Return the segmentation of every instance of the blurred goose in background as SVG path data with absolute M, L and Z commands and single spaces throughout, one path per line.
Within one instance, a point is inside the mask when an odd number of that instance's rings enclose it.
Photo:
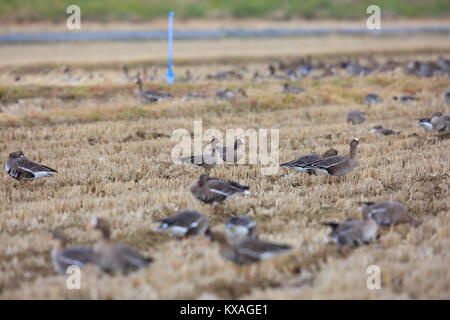
M 444 93 L 444 99 L 446 104 L 450 104 L 450 91 L 448 91 Z
M 221 159 L 226 162 L 236 163 L 237 162 L 244 156 L 244 153 L 240 147 L 241 146 L 243 145 L 243 141 L 241 139 L 237 138 L 234 143 L 233 145 L 216 146 L 215 148 L 216 148 L 219 153 Z
M 26 181 L 31 181 L 37 179 L 49 177 L 53 177 L 53 173 L 57 172 L 56 170 L 46 166 L 38 164 L 32 161 L 27 159 L 22 151 L 17 151 L 9 154 L 9 158 L 5 164 L 5 169 L 9 176 L 17 180 Z
M 286 93 L 291 93 L 296 94 L 304 92 L 304 89 L 300 87 L 296 86 L 293 86 L 288 83 L 284 83 L 282 88 L 281 93 L 288 94 Z
M 363 219 L 367 219 L 370 218 L 376 221 L 380 225 L 394 225 L 406 223 L 409 223 L 415 227 L 416 227 L 421 223 L 409 215 L 407 210 L 402 203 L 395 201 L 385 201 L 383 202 L 377 202 L 379 203 L 369 202 L 365 203 L 360 209 L 362 212 Z
M 364 112 L 357 110 L 356 110 L 346 113 L 345 119 L 346 117 L 346 122 L 349 123 L 351 122 L 353 125 L 362 123 L 365 121 L 366 115 Z
M 231 71 L 223 71 L 219 72 L 214 75 L 207 75 L 206 78 L 208 79 L 221 80 L 225 80 L 232 79 L 239 80 L 243 79 L 243 75 L 233 70 L 229 70 Z
M 207 153 L 199 155 L 193 155 L 189 157 L 184 157 L 179 159 L 182 163 L 191 164 L 202 167 L 206 169 L 210 169 L 216 166 L 216 165 L 218 161 L 216 153 L 216 146 L 218 142 L 217 138 L 213 138 L 211 142 L 211 153 Z
M 278 244 L 251 238 L 246 238 L 240 241 L 231 244 L 223 233 L 208 230 L 206 235 L 210 240 L 219 244 L 220 248 L 220 253 L 222 257 L 238 265 L 249 265 L 264 260 L 271 259 L 277 255 L 291 250 L 291 246 L 283 244 Z
M 400 101 L 402 103 L 415 102 L 419 101 L 420 99 L 413 96 L 407 95 L 403 95 L 405 96 L 397 97 L 399 96 L 395 96 L 392 98 L 396 101 Z
M 222 90 L 220 90 L 216 92 L 216 97 L 227 100 L 234 100 L 240 98 L 246 98 L 248 97 L 244 89 L 240 88 L 235 91 L 227 88 L 228 89 Z
M 190 92 L 183 96 L 184 101 L 185 100 L 196 99 L 204 99 L 208 98 L 208 97 L 202 94 L 195 92 Z
M 343 247 L 353 247 L 369 243 L 376 239 L 378 229 L 378 225 L 375 220 L 371 219 L 361 220 L 353 219 L 349 219 L 339 223 L 331 223 L 327 222 L 322 224 L 333 228 L 329 235 L 332 241 L 336 244 Z
M 372 94 L 367 94 L 364 99 L 365 103 L 370 107 L 375 104 L 382 102 L 382 100 L 379 95 L 371 93 Z
M 390 129 L 384 128 L 380 125 L 376 125 L 378 126 L 374 126 L 370 131 L 372 133 L 376 133 L 384 135 L 390 135 L 395 134 L 397 135 L 401 133 L 399 131 L 395 131 Z
M 141 100 L 141 102 L 146 104 L 151 103 L 159 102 L 168 99 L 172 99 L 173 97 L 172 95 L 155 90 L 143 90 L 143 83 L 141 79 L 139 74 L 138 74 L 135 79 L 137 86 L 136 96 Z
M 312 170 L 316 173 L 319 173 L 332 176 L 337 176 L 342 177 L 346 175 L 355 169 L 359 164 L 357 157 L 357 147 L 360 141 L 354 137 L 350 144 L 350 152 L 348 156 L 337 155 L 322 159 L 304 167 Z
M 60 273 L 66 274 L 67 268 L 70 266 L 77 266 L 81 268 L 85 266 L 86 264 L 93 263 L 94 259 L 94 254 L 92 248 L 81 246 L 76 246 L 66 247 L 67 239 L 64 233 L 61 230 L 57 229 L 52 232 L 52 239 L 54 242 L 54 246 L 51 252 L 52 263 L 55 270 Z
M 153 260 L 153 259 L 145 257 L 135 250 L 123 243 L 115 242 L 111 241 L 110 225 L 104 218 L 95 218 L 86 226 L 89 228 L 94 228 L 100 231 L 102 235 L 102 239 L 94 245 L 93 250 L 95 258 L 94 259 L 95 264 L 101 268 L 105 273 L 120 273 L 127 274 L 138 269 L 147 267 Z
M 124 64 L 122 67 L 123 75 L 124 73 L 124 78 L 126 81 L 130 81 L 135 79 L 135 77 L 131 77 L 129 74 L 129 69 L 128 65 Z
M 322 155 L 321 155 L 314 153 L 308 154 L 296 159 L 289 162 L 283 163 L 279 166 L 282 167 L 288 167 L 300 172 L 306 172 L 310 174 L 314 173 L 315 172 L 310 169 L 308 169 L 304 166 L 307 166 L 315 162 L 338 154 L 338 151 L 334 149 L 329 149 Z
M 208 221 L 207 217 L 203 214 L 197 211 L 193 210 L 184 210 L 170 217 L 160 220 L 161 223 L 157 230 L 163 231 L 167 231 L 175 237 L 181 238 L 191 236 L 195 236 L 200 234 L 204 234 L 208 227 Z
M 257 224 L 254 219 L 248 216 L 236 216 L 238 217 L 233 217 L 228 220 L 225 225 L 225 229 L 228 240 L 233 243 L 240 241 L 247 238 L 257 239 L 259 238 L 258 233 L 256 229 Z
M 233 182 L 225 181 L 215 177 L 211 177 L 207 174 L 202 174 L 197 181 L 195 181 L 191 184 L 189 188 L 194 197 L 199 200 L 205 203 L 210 204 L 217 204 L 221 203 L 230 197 L 240 194 L 250 194 L 249 187 Z

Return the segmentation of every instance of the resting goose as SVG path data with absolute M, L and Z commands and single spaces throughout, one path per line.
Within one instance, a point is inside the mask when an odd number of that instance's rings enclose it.
M 155 90 L 143 90 L 143 85 L 142 80 L 141 80 L 139 75 L 138 75 L 135 80 L 137 87 L 136 96 L 144 103 L 149 104 L 147 103 L 152 103 L 159 102 L 164 100 L 173 98 L 173 96 L 169 94 L 165 93 Z
M 194 197 L 199 200 L 205 203 L 211 204 L 217 204 L 221 203 L 228 198 L 235 195 L 240 194 L 250 194 L 249 187 L 241 185 L 235 182 L 231 182 L 222 180 L 218 178 L 211 177 L 207 174 L 202 174 L 197 181 L 195 181 L 191 184 L 189 188 Z
M 211 149 L 212 147 L 211 153 L 207 153 L 199 155 L 193 155 L 189 157 L 185 157 L 178 159 L 183 163 L 196 165 L 206 169 L 210 169 L 216 166 L 216 165 L 218 161 L 216 153 L 216 146 L 218 142 L 217 138 L 213 138 L 211 142 Z
M 363 244 L 367 244 L 376 239 L 378 228 L 376 221 L 372 219 L 362 220 L 353 219 L 349 219 L 339 223 L 324 223 L 322 224 L 332 228 L 332 231 L 329 235 L 334 243 L 340 246 L 345 247 L 351 247 L 358 246 Z
M 57 172 L 57 170 L 51 168 L 43 165 L 38 164 L 32 161 L 27 159 L 22 151 L 17 151 L 9 154 L 9 158 L 5 164 L 5 169 L 9 176 L 17 180 L 26 181 L 31 181 L 37 179 L 49 177 L 53 177 L 53 173 Z
M 380 125 L 376 125 L 378 126 L 374 126 L 370 131 L 372 133 L 377 133 L 387 136 L 385 135 L 389 135 L 396 134 L 397 135 L 401 133 L 399 131 L 395 131 L 390 129 L 384 128 Z
M 81 246 L 76 246 L 66 247 L 67 239 L 63 232 L 57 229 L 52 232 L 52 238 L 54 241 L 54 246 L 51 252 L 51 256 L 54 269 L 58 272 L 65 274 L 67 270 L 67 268 L 73 265 L 81 268 L 85 266 L 86 264 L 93 263 L 94 259 L 94 254 L 92 248 Z
M 321 155 L 314 153 L 308 154 L 296 159 L 289 162 L 283 163 L 279 166 L 282 167 L 288 167 L 300 172 L 306 172 L 310 174 L 311 174 L 315 173 L 310 169 L 308 169 L 304 166 L 307 166 L 315 162 L 338 154 L 338 151 L 334 149 L 329 149 L 322 155 Z
M 347 156 L 337 155 L 322 159 L 315 162 L 305 167 L 312 170 L 316 173 L 319 173 L 332 176 L 344 176 L 349 173 L 359 165 L 357 158 L 357 147 L 360 141 L 354 137 L 350 144 L 350 154 Z
M 102 237 L 100 241 L 94 245 L 93 249 L 94 255 L 94 263 L 107 273 L 121 273 L 125 274 L 148 266 L 153 259 L 145 257 L 135 250 L 123 243 L 116 242 L 112 242 L 110 238 L 111 235 L 109 222 L 102 218 L 95 218 L 86 226 L 89 228 L 94 228 L 100 231 L 102 235 Z
M 234 100 L 240 98 L 246 98 L 248 97 L 244 89 L 240 88 L 236 91 L 234 91 L 230 89 L 220 90 L 216 92 L 216 97 L 227 100 Z
M 362 211 L 362 215 L 364 219 L 370 218 L 376 221 L 380 225 L 394 225 L 406 223 L 409 223 L 415 227 L 416 227 L 421 223 L 408 214 L 407 209 L 400 202 L 394 201 L 385 201 L 376 203 L 370 202 L 364 204 L 360 209 Z
M 237 162 L 244 156 L 244 154 L 240 147 L 243 143 L 244 142 L 240 139 L 236 139 L 233 145 L 216 146 L 217 152 L 218 150 L 221 159 L 226 162 L 236 163 Z
M 283 244 L 278 244 L 251 238 L 247 238 L 241 241 L 234 243 L 230 243 L 227 239 L 225 235 L 219 232 L 208 230 L 206 235 L 211 241 L 216 242 L 220 245 L 220 253 L 222 257 L 238 265 L 249 265 L 260 261 L 269 259 L 281 253 L 288 252 L 291 248 L 291 246 Z
M 284 83 L 283 87 L 281 91 L 281 93 L 288 94 L 286 93 L 291 93 L 296 94 L 301 93 L 305 91 L 303 88 L 296 86 L 292 86 L 288 84 L 290 83 Z
M 433 131 L 443 132 L 450 131 L 450 116 L 446 115 L 441 112 L 437 113 L 431 117 L 430 122 Z
M 225 229 L 227 237 L 232 243 L 240 241 L 247 238 L 258 239 L 258 233 L 256 229 L 257 224 L 255 220 L 248 216 L 238 216 L 229 219 L 225 225 Z
M 347 113 L 345 117 L 347 123 L 351 122 L 353 125 L 363 123 L 365 120 L 366 114 L 363 112 L 358 110 L 354 110 Z
M 407 103 L 411 101 L 415 101 L 414 102 L 421 100 L 420 99 L 413 96 L 407 95 L 406 95 L 399 97 L 395 96 L 392 98 L 396 101 L 400 101 L 402 103 Z
M 207 217 L 203 214 L 197 211 L 191 210 L 184 210 L 170 217 L 160 220 L 161 223 L 158 230 L 163 231 L 167 231 L 175 237 L 181 238 L 191 236 L 195 236 L 200 234 L 204 234 L 208 227 L 208 222 Z

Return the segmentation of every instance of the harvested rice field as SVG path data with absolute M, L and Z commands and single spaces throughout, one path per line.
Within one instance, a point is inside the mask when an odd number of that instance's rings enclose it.
M 3 169 L 0 179 L 0 299 L 450 299 L 450 137 L 448 133 L 428 132 L 417 126 L 417 120 L 439 111 L 449 115 L 450 107 L 445 101 L 444 93 L 450 90 L 449 73 L 420 77 L 404 70 L 411 61 L 436 62 L 439 56 L 450 59 L 450 44 L 443 35 L 413 35 L 407 38 L 389 37 L 341 37 L 241 40 L 229 39 L 217 44 L 199 40 L 181 42 L 174 70 L 179 80 L 173 86 L 165 83 L 164 42 L 147 43 L 127 42 L 71 43 L 64 47 L 54 44 L 0 45 L 0 153 L 4 163 L 12 151 L 22 150 L 29 159 L 58 170 L 54 177 L 27 182 L 13 180 Z M 215 128 L 224 134 L 227 129 L 279 129 L 279 164 L 312 152 L 322 153 L 331 147 L 347 156 L 352 138 L 359 137 L 358 156 L 360 165 L 338 183 L 323 175 L 310 175 L 281 167 L 270 175 L 262 175 L 261 164 L 222 164 L 211 169 L 210 175 L 249 186 L 251 194 L 232 197 L 219 206 L 218 211 L 194 198 L 188 188 L 205 170 L 199 167 L 173 163 L 171 155 L 177 141 L 171 137 L 176 129 L 185 129 L 193 135 L 195 121 L 202 120 L 203 131 Z M 225 221 L 235 216 L 247 215 L 255 219 L 261 239 L 290 245 L 292 250 L 259 264 L 259 269 L 249 277 L 247 271 L 222 258 L 217 243 L 210 243 L 202 236 L 179 240 L 157 230 L 159 220 L 186 209 L 194 209 L 207 215 L 212 229 L 223 230 Z M 148 267 L 126 275 L 108 275 L 91 264 L 82 269 L 80 290 L 69 290 L 66 285 L 67 275 L 55 273 L 52 264 L 50 231 L 58 227 L 66 233 L 70 245 L 93 245 L 101 236 L 94 230 L 85 230 L 85 224 L 95 217 L 104 217 L 111 223 L 113 240 L 125 243 L 154 260 Z M 403 203 L 413 217 L 422 222 L 417 228 L 407 224 L 378 228 L 378 239 L 366 245 L 342 249 L 329 241 L 330 228 L 322 224 L 361 217 L 360 207 L 363 203 L 393 200 Z M 290 64 L 311 53 L 313 66 L 335 65 L 331 74 L 314 73 L 293 79 L 283 78 Z M 143 79 L 144 88 L 170 93 L 175 98 L 145 105 L 135 95 L 136 85 L 132 79 L 137 72 L 154 80 Z M 373 71 L 366 75 L 349 75 L 348 69 L 338 67 L 345 61 L 356 61 L 375 70 L 392 60 L 398 64 L 390 70 Z M 367 267 L 377 265 L 381 273 L 381 289 L 369 290 Z M 216 90 L 244 89 L 247 95 L 229 100 L 216 98 Z M 355 125 L 345 122 L 345 114 L 353 109 L 366 112 L 366 121 Z M 401 133 L 385 136 L 369 132 L 377 124 Z M 377 93 L 383 100 L 369 107 L 364 102 L 365 94 Z M 300 93 L 280 93 L 286 81 L 305 90 Z M 392 98 L 410 94 L 420 100 L 402 103 Z M 274 64 L 278 76 L 269 76 L 268 64 Z M 192 91 L 207 98 L 183 98 Z M 129 79 L 121 70 L 125 63 L 129 68 Z M 217 76 L 222 71 L 233 71 L 230 76 Z M 245 140 L 244 147 L 248 153 L 249 142 Z

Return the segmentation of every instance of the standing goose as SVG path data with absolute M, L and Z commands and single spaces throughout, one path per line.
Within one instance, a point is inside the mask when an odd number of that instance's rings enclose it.
M 191 210 L 185 210 L 180 212 L 173 216 L 160 220 L 161 224 L 158 229 L 162 231 L 167 231 L 174 236 L 180 238 L 202 234 L 204 234 L 208 228 L 208 222 L 207 217 L 203 214 L 197 211 Z
M 377 104 L 381 102 L 382 100 L 379 95 L 371 93 L 366 95 L 364 100 L 366 104 L 370 107 L 374 104 Z
M 239 194 L 250 194 L 249 187 L 241 185 L 235 182 L 231 182 L 222 180 L 218 178 L 211 177 L 207 174 L 202 174 L 197 181 L 194 181 L 189 187 L 191 192 L 195 198 L 205 203 L 211 204 L 217 204 L 221 203 L 229 197 Z
M 291 246 L 283 244 L 278 244 L 251 238 L 247 238 L 241 241 L 231 244 L 223 233 L 208 230 L 206 235 L 211 241 L 216 242 L 220 245 L 220 253 L 222 257 L 238 265 L 249 265 L 260 261 L 269 259 L 281 253 L 288 252 L 291 248 Z
M 339 223 L 324 223 L 322 224 L 333 228 L 329 235 L 334 243 L 340 246 L 345 247 L 352 247 L 370 243 L 372 241 L 376 238 L 378 229 L 378 225 L 375 220 L 371 219 L 361 220 L 353 219 L 349 219 Z
M 43 165 L 41 165 L 27 159 L 22 151 L 17 151 L 9 154 L 9 158 L 5 164 L 5 169 L 8 174 L 13 178 L 17 180 L 27 181 L 31 181 L 37 179 L 48 177 L 53 177 L 53 173 L 57 172 L 57 170 L 51 168 Z
M 210 169 L 216 166 L 216 165 L 218 161 L 216 154 L 216 145 L 218 144 L 218 140 L 214 137 L 211 142 L 211 149 L 212 147 L 211 153 L 207 153 L 199 155 L 193 155 L 189 157 L 185 157 L 178 159 L 183 163 L 196 165 L 206 169 Z
M 255 220 L 248 216 L 238 216 L 229 219 L 225 225 L 225 229 L 226 233 L 228 239 L 233 243 L 240 241 L 247 238 L 255 239 L 259 239 L 258 233 L 256 229 L 257 224 Z
M 394 225 L 406 223 L 409 223 L 415 227 L 420 226 L 420 222 L 409 215 L 407 210 L 400 202 L 394 201 L 385 201 L 383 202 L 374 203 L 372 202 L 366 203 L 359 209 L 362 211 L 362 215 L 364 219 L 370 218 L 376 221 L 380 225 Z
M 354 137 L 350 144 L 350 152 L 349 156 L 336 155 L 331 157 L 326 158 L 313 163 L 305 167 L 312 170 L 316 173 L 320 173 L 331 176 L 336 176 L 343 177 L 349 173 L 359 165 L 357 158 L 357 147 L 360 141 Z
M 390 135 L 395 134 L 397 135 L 401 133 L 399 131 L 395 131 L 390 129 L 384 128 L 380 125 L 376 125 L 378 126 L 374 126 L 370 131 L 372 133 L 378 133 L 382 135 Z
M 241 146 L 243 145 L 243 141 L 240 139 L 236 139 L 233 145 L 231 147 L 230 145 L 218 146 L 216 148 L 218 151 L 221 159 L 226 162 L 236 163 L 237 162 L 244 156 L 244 154 L 240 147 Z
M 73 265 L 81 268 L 87 264 L 93 263 L 94 259 L 94 254 L 92 248 L 82 246 L 78 246 L 66 247 L 67 240 L 63 232 L 57 229 L 52 232 L 52 238 L 54 241 L 54 246 L 51 252 L 51 256 L 54 269 L 58 272 L 65 274 L 68 267 Z
M 152 103 L 159 102 L 164 100 L 173 98 L 173 96 L 169 94 L 165 93 L 155 90 L 143 90 L 143 84 L 139 74 L 138 74 L 135 80 L 137 87 L 136 96 L 144 103 L 149 104 L 147 103 Z
M 358 110 L 354 110 L 347 113 L 345 117 L 347 123 L 358 124 L 362 123 L 365 121 L 366 115 L 364 112 Z
M 120 272 L 124 274 L 146 267 L 154 260 L 150 258 L 146 258 L 137 251 L 123 243 L 116 242 L 112 242 L 110 238 L 110 225 L 104 218 L 94 218 L 88 226 L 90 228 L 94 228 L 100 231 L 102 235 L 101 241 L 94 245 L 93 250 L 95 258 L 94 259 L 95 264 L 99 266 L 104 272 L 111 273 L 116 273 Z
M 337 155 L 338 151 L 334 149 L 329 149 L 322 155 L 321 155 L 314 153 L 308 154 L 301 157 L 295 160 L 281 164 L 280 167 L 288 167 L 292 168 L 297 171 L 302 172 L 308 172 L 309 174 L 313 174 L 314 172 L 310 169 L 305 168 L 305 166 L 307 166 L 322 159 Z

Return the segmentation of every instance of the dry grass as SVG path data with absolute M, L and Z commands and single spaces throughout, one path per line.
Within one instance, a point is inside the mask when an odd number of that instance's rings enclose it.
M 73 73 L 86 78 L 91 71 L 95 79 L 79 82 L 65 81 L 58 65 L 45 74 L 21 69 L 23 79 L 17 83 L 11 81 L 16 65 L 10 65 L 0 80 L 4 92 L 0 117 L 0 153 L 5 160 L 10 151 L 23 149 L 29 157 L 59 170 L 58 177 L 24 186 L 4 174 L 0 175 L 0 298 L 43 299 L 184 299 L 256 298 L 260 299 L 387 298 L 399 299 L 450 298 L 450 229 L 449 202 L 450 140 L 425 133 L 415 126 L 415 118 L 440 110 L 448 112 L 442 101 L 442 92 L 449 89 L 447 79 L 419 79 L 396 74 L 362 78 L 336 77 L 320 80 L 305 80 L 300 84 L 307 92 L 298 96 L 286 96 L 279 93 L 281 82 L 252 83 L 247 80 L 230 82 L 202 81 L 168 87 L 161 83 L 155 85 L 179 96 L 191 90 L 211 95 L 226 86 L 246 88 L 250 98 L 231 103 L 211 99 L 185 102 L 180 99 L 147 106 L 140 105 L 133 95 L 131 85 L 122 81 L 118 65 L 88 71 L 81 66 Z M 294 248 L 292 253 L 262 264 L 261 273 L 250 282 L 221 258 L 215 245 L 205 246 L 201 238 L 178 242 L 154 230 L 156 220 L 182 209 L 193 208 L 209 214 L 210 208 L 193 199 L 186 186 L 202 172 L 198 169 L 170 163 L 170 153 L 175 142 L 170 139 L 171 132 L 179 127 L 191 130 L 195 119 L 203 119 L 204 128 L 280 128 L 280 162 L 313 151 L 322 152 L 331 146 L 346 154 L 351 136 L 363 136 L 367 139 L 360 146 L 360 166 L 341 185 L 330 185 L 326 177 L 301 175 L 283 169 L 273 176 L 261 176 L 258 165 L 226 166 L 214 168 L 212 174 L 249 185 L 254 195 L 227 200 L 222 215 L 210 216 L 211 222 L 218 229 L 230 216 L 251 214 L 251 204 L 257 208 L 256 218 L 263 238 L 291 244 Z M 66 290 L 64 276 L 55 275 L 50 262 L 51 245 L 47 238 L 49 229 L 60 226 L 69 234 L 71 243 L 86 244 L 95 242 L 99 235 L 83 230 L 84 222 L 96 215 L 107 217 L 114 227 L 113 238 L 128 243 L 156 260 L 149 268 L 128 276 L 109 276 L 101 274 L 93 267 L 83 271 L 82 290 Z M 348 257 L 342 257 L 334 246 L 327 244 L 329 231 L 321 222 L 359 216 L 357 209 L 361 201 L 376 201 L 390 199 L 401 200 L 423 224 L 416 229 L 401 225 L 394 230 L 384 229 L 378 243 L 353 250 Z M 386 101 L 369 109 L 367 122 L 354 126 L 344 123 L 345 111 L 366 108 L 361 105 L 363 95 L 377 91 Z M 368 290 L 366 268 L 372 264 L 380 265 L 382 272 L 382 290 Z M 421 102 L 410 106 L 393 103 L 390 96 L 412 92 L 421 98 Z M 370 127 L 377 124 L 401 131 L 400 136 L 386 137 L 368 134 Z M 197 74 L 243 66 L 211 65 L 205 63 L 193 68 Z M 266 68 L 264 63 L 247 64 L 246 79 L 256 69 Z M 17 103 L 18 95 L 28 96 L 21 104 Z M 430 52 L 425 57 L 433 60 L 437 56 Z

